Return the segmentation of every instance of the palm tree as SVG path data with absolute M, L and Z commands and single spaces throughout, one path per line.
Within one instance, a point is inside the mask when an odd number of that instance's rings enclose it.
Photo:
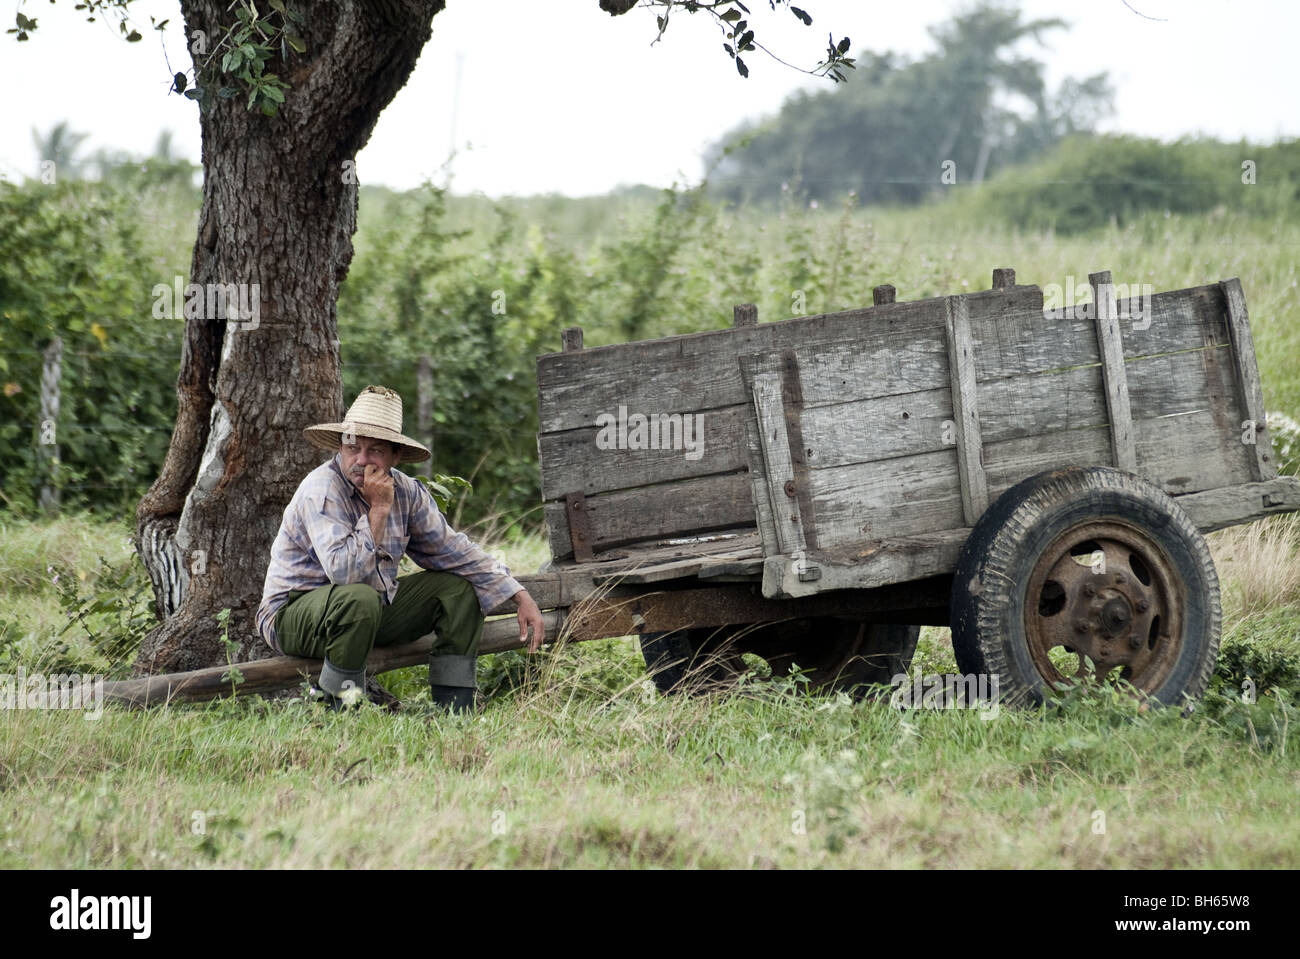
M 54 161 L 56 174 L 69 179 L 79 178 L 84 171 L 84 164 L 75 157 L 82 142 L 87 138 L 88 134 L 71 132 L 67 121 L 59 121 L 44 138 L 34 127 L 32 131 L 32 137 L 40 161 Z

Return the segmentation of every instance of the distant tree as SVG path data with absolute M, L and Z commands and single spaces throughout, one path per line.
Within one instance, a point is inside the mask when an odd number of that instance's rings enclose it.
M 774 198 L 788 182 L 797 179 L 810 197 L 824 201 L 854 190 L 865 202 L 915 202 L 942 185 L 945 171 L 956 182 L 980 182 L 995 168 L 1043 150 L 1066 134 L 1090 128 L 1109 108 L 1111 93 L 1104 75 L 1064 82 L 1054 97 L 1045 92 L 1042 61 L 1014 53 L 1026 38 L 1042 43 L 1042 34 L 1066 26 L 1060 19 L 1024 20 L 1018 10 L 981 5 L 929 30 L 938 47 L 934 53 L 910 63 L 889 54 L 859 54 L 854 77 L 832 90 L 794 95 L 771 122 L 747 125 L 723 138 L 708 158 L 719 163 L 713 179 L 731 198 Z
M 61 121 L 51 128 L 48 134 L 42 135 L 33 127 L 32 138 L 40 161 L 53 161 L 56 178 L 75 179 L 80 177 L 84 171 L 84 166 L 76 155 L 83 141 L 87 138 L 88 134 L 72 132 L 67 121 Z

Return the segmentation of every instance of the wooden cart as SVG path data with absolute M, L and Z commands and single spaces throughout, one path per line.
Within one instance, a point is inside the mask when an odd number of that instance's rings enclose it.
M 796 662 L 826 686 L 884 682 L 908 667 L 919 624 L 951 625 L 958 664 L 967 672 L 994 674 L 1008 700 L 1039 700 L 1052 682 L 1088 671 L 1119 674 L 1166 703 L 1202 694 L 1214 666 L 1220 628 L 1217 577 L 1201 533 L 1300 507 L 1300 481 L 1276 473 L 1243 293 L 1237 280 L 1117 301 L 1109 272 L 1090 275 L 1093 304 L 1046 312 L 1040 287 L 1016 285 L 1013 270 L 995 270 L 991 291 L 894 303 L 893 287 L 877 287 L 872 308 L 758 324 L 753 306 L 737 307 L 733 328 L 583 350 L 581 329 L 565 331 L 563 352 L 538 358 L 539 454 L 552 569 L 529 582 L 542 604 L 562 611 L 572 639 L 637 634 L 660 689 L 676 689 L 696 675 L 714 680 L 742 666 L 741 653 L 759 654 L 780 672 Z

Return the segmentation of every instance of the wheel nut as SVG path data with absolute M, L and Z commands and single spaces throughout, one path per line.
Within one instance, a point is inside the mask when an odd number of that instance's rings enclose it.
M 1088 622 L 1084 620 L 1077 620 L 1075 626 L 1076 632 L 1083 634 L 1089 632 L 1090 626 Z
M 1095 596 L 1097 591 L 1095 586 L 1091 583 L 1085 583 L 1083 589 L 1084 594 L 1089 597 Z
M 1150 604 L 1148 600 L 1142 598 L 1137 604 L 1137 608 L 1139 612 L 1146 612 L 1150 608 Z
M 1125 583 L 1126 579 L 1123 573 L 1116 573 L 1114 577 L 1114 581 L 1117 585 L 1121 585 Z

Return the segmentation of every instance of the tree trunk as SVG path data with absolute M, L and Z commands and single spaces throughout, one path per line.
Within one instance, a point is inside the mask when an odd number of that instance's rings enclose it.
M 273 541 L 285 505 L 303 477 L 322 457 L 302 436 L 304 426 L 337 419 L 343 414 L 336 312 L 337 292 L 350 264 L 357 205 L 356 153 L 367 142 L 378 116 L 410 75 L 444 0 L 347 0 L 298 5 L 309 19 L 302 31 L 308 52 L 269 67 L 292 86 L 276 118 L 246 109 L 246 96 L 217 99 L 201 115 L 204 188 L 190 282 L 207 291 L 211 283 L 238 294 L 247 312 L 210 308 L 213 296 L 187 321 L 178 391 L 177 423 L 161 474 L 137 508 L 136 546 L 149 571 L 162 624 L 144 638 L 135 666 L 135 674 L 196 669 L 227 661 L 214 614 L 230 607 L 229 638 L 240 642 L 240 661 L 270 655 L 256 633 L 254 618 Z M 181 0 L 187 37 L 201 29 L 210 40 L 208 55 L 194 54 L 198 84 L 233 84 L 212 74 L 222 61 L 220 52 L 203 66 L 234 20 L 226 0 Z

